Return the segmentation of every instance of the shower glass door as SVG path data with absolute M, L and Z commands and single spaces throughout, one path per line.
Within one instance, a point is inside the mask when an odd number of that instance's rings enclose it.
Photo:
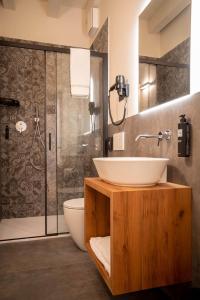
M 47 142 L 47 234 L 69 232 L 64 220 L 63 203 L 68 200 L 83 197 L 84 187 L 84 177 L 89 177 L 97 175 L 91 158 L 96 157 L 103 156 L 103 65 L 103 61 L 102 57 L 91 56 L 91 71 L 90 94 L 89 99 L 78 97 L 71 97 L 70 86 L 70 54 L 64 53 L 47 53 L 47 69 L 50 75 L 47 79 L 47 134 L 46 138 Z M 94 102 L 95 109 L 93 113 L 89 111 L 89 102 Z M 53 69 L 57 71 L 54 74 Z
M 102 156 L 103 154 L 102 146 L 103 144 L 102 133 L 103 123 L 101 99 L 102 101 L 102 87 L 100 83 L 102 80 L 102 58 L 91 57 L 91 91 L 90 99 L 71 97 L 70 88 L 70 76 L 69 72 L 70 54 L 59 54 L 57 64 L 58 64 L 57 73 L 57 190 L 58 212 L 58 231 L 59 233 L 68 231 L 63 216 L 63 204 L 66 200 L 83 197 L 84 181 L 84 177 L 94 176 L 96 175 L 92 160 L 93 157 Z M 96 115 L 90 115 L 89 110 L 89 101 L 94 101 L 96 109 Z

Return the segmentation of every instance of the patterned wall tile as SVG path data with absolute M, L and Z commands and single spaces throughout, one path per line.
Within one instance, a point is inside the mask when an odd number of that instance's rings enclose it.
M 56 72 L 57 68 L 57 54 L 54 52 L 47 52 L 46 55 L 46 104 L 47 108 L 46 119 L 46 144 L 47 154 L 46 158 L 47 162 L 47 170 L 46 168 L 47 174 L 47 215 L 57 215 L 57 196 L 56 175 L 56 150 L 57 152 L 56 145 L 56 114 L 52 112 L 52 108 L 56 108 L 57 76 Z M 49 149 L 49 133 L 51 136 L 51 149 Z
M 20 101 L 20 108 L 0 108 L 0 153 L 1 175 L 1 185 L 0 196 L 3 202 L 2 213 L 2 218 L 25 217 L 39 215 L 44 215 L 45 197 L 45 191 L 44 186 L 45 176 L 44 169 L 41 171 L 36 171 L 32 172 L 33 167 L 31 166 L 30 159 L 37 162 L 44 167 L 45 159 L 44 149 L 40 147 L 37 140 L 33 146 L 33 150 L 31 155 L 32 144 L 35 128 L 34 118 L 35 116 L 35 106 L 38 105 L 40 114 L 40 126 L 43 140 L 44 136 L 45 86 L 45 59 L 43 51 L 0 46 L 0 96 L 17 99 Z M 15 123 L 20 120 L 27 122 L 27 130 L 21 134 L 15 130 Z M 36 177 L 41 183 L 40 187 L 36 190 L 33 189 L 33 177 L 29 176 L 36 172 Z M 7 124 L 10 129 L 10 136 L 9 140 L 5 140 L 5 127 Z
M 140 63 L 140 76 L 141 84 L 144 84 L 149 76 L 153 82 L 155 78 L 155 83 L 150 90 L 140 90 L 140 111 L 147 109 L 150 107 L 175 99 L 190 93 L 190 67 L 189 69 L 190 61 L 190 38 L 188 38 L 160 58 L 150 57 L 141 56 L 140 58 L 157 62 L 157 63 L 161 62 L 168 63 L 168 64 L 173 63 L 177 65 L 177 66 L 156 65 L 144 63 Z M 185 67 L 181 66 L 178 66 L 178 64 L 185 64 Z
M 108 19 L 107 19 L 100 30 L 99 31 L 96 38 L 95 39 L 91 47 L 91 49 L 97 51 L 101 53 L 108 53 Z
M 47 114 L 56 114 L 56 105 L 47 105 L 46 108 Z
M 157 102 L 158 104 L 186 95 L 190 93 L 190 71 L 189 67 L 187 68 L 161 66 L 157 66 Z M 163 56 L 160 60 L 166 62 L 170 63 L 185 64 L 190 64 L 190 38 L 181 43 L 169 52 Z
M 69 54 L 49 52 L 19 48 L 0 46 L 0 97 L 10 97 L 20 100 L 20 108 L 0 108 L 0 164 L 1 168 L 0 187 L 1 206 L 3 218 L 23 217 L 45 215 L 45 153 L 38 138 L 33 144 L 35 129 L 34 119 L 37 105 L 39 109 L 40 125 L 42 140 L 46 138 L 47 158 L 47 215 L 56 215 L 58 210 L 62 215 L 63 211 L 63 201 L 74 198 L 83 196 L 84 176 L 96 176 L 96 171 L 91 157 L 102 156 L 103 152 L 103 145 L 102 138 L 103 134 L 102 83 L 102 58 L 91 57 L 91 74 L 93 78 L 95 105 L 99 107 L 99 113 L 95 118 L 95 130 L 90 133 L 90 116 L 88 110 L 88 100 L 71 98 L 70 89 Z M 20 120 L 27 122 L 27 130 L 21 134 L 15 130 L 15 123 Z M 101 36 L 105 39 L 104 46 L 107 47 L 107 23 L 105 25 Z M 10 140 L 5 140 L 5 125 L 10 127 Z M 49 133 L 51 133 L 52 143 L 52 149 L 48 151 L 49 141 Z M 39 171 L 35 170 L 31 162 L 43 169 Z M 58 165 L 56 165 L 56 151 L 58 158 Z M 62 116 L 57 114 L 57 107 Z M 59 144 L 55 145 L 58 139 Z

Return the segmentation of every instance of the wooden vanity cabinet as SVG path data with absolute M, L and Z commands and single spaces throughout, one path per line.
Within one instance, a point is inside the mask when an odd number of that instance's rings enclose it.
M 191 188 L 184 186 L 170 183 L 160 184 L 153 187 L 133 188 L 116 186 L 105 182 L 97 178 L 85 178 L 85 242 L 88 253 L 93 260 L 113 295 L 115 295 L 152 288 L 187 282 L 191 281 L 192 276 L 191 269 Z M 90 246 L 89 241 L 91 237 L 104 236 L 110 235 L 111 241 L 111 272 L 110 277 L 101 263 L 96 257 Z

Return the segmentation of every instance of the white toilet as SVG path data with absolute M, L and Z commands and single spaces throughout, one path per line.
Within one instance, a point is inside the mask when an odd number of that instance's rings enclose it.
M 65 221 L 68 227 L 72 237 L 74 241 L 81 250 L 86 251 L 84 244 L 84 198 L 76 198 L 78 199 L 74 199 L 68 200 L 63 203 L 64 215 Z

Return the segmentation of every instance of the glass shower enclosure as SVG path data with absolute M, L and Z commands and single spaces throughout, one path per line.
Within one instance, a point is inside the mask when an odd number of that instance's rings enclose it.
M 104 129 L 103 125 L 104 113 L 104 106 L 103 102 L 104 98 L 103 74 L 104 62 L 103 57 L 95 55 L 91 56 L 91 70 L 90 93 L 89 99 L 71 96 L 70 87 L 70 54 L 66 53 L 47 53 L 47 68 L 52 68 L 53 64 L 56 68 L 56 74 L 47 78 L 47 92 L 46 139 L 47 143 L 46 147 L 47 151 L 47 190 L 46 209 L 47 221 L 46 226 L 47 234 L 52 234 L 69 232 L 64 221 L 63 203 L 68 200 L 83 197 L 84 187 L 84 177 L 97 176 L 92 159 L 94 157 L 104 156 Z M 93 110 L 88 108 L 92 106 Z M 48 74 L 52 73 L 48 70 Z
M 16 239 L 58 234 L 68 232 L 64 219 L 63 202 L 75 198 L 83 197 L 84 177 L 97 176 L 96 171 L 91 158 L 105 155 L 104 141 L 107 135 L 107 54 L 91 51 L 91 71 L 90 94 L 89 99 L 71 97 L 70 86 L 70 49 L 66 47 L 63 48 L 41 44 L 35 45 L 21 41 L 12 40 L 6 41 L 0 39 L 0 65 L 2 72 L 0 72 L 0 97 L 18 99 L 20 103 L 19 108 L 0 108 L 0 115 L 0 240 Z M 27 129 L 21 133 L 16 130 L 16 124 L 19 120 L 26 123 Z M 40 136 L 35 136 L 36 130 L 39 126 Z

